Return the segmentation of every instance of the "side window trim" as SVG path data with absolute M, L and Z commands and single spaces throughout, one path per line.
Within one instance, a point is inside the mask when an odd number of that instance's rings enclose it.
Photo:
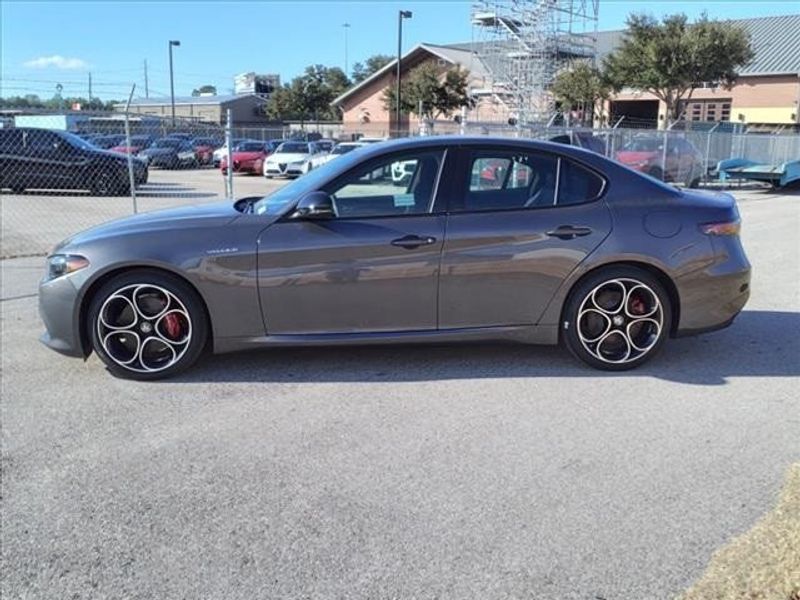
M 389 214 L 385 215 L 350 216 L 342 217 L 336 215 L 335 220 L 358 220 L 417 217 L 430 216 L 440 214 L 444 214 L 446 209 L 435 213 L 433 209 L 440 203 L 437 202 L 442 178 L 448 155 L 448 146 L 434 146 L 426 148 L 419 149 L 418 153 L 430 154 L 439 153 L 439 164 L 430 201 L 429 201 L 426 212 L 394 215 Z M 334 189 L 345 181 L 355 172 L 367 166 L 379 164 L 386 159 L 394 156 L 401 157 L 414 154 L 414 150 L 401 151 L 393 151 L 374 157 L 365 163 L 361 163 L 320 186 L 319 190 L 332 194 L 327 190 Z
M 555 185 L 553 203 L 554 207 L 558 205 L 559 194 L 561 182 L 561 171 L 562 157 L 559 155 L 557 155 Z

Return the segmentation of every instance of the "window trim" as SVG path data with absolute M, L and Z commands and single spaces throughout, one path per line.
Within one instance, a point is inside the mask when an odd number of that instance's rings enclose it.
M 597 169 L 576 158 L 558 153 L 514 146 L 481 145 L 477 146 L 464 145 L 459 147 L 461 156 L 460 169 L 467 176 L 463 178 L 466 185 L 461 184 L 459 192 L 463 195 L 469 193 L 471 172 L 474 152 L 478 151 L 482 152 L 489 151 L 516 153 L 523 152 L 556 158 L 556 181 L 553 204 L 539 206 L 499 208 L 495 209 L 454 210 L 452 203 L 449 199 L 443 213 L 449 215 L 500 213 L 519 211 L 532 211 L 585 205 L 599 201 L 605 196 L 609 186 L 608 178 Z M 601 187 L 596 195 L 582 202 L 562 205 L 557 204 L 560 191 L 561 167 L 561 160 L 566 160 L 587 171 L 601 180 Z
M 438 205 L 437 201 L 440 188 L 440 184 L 448 156 L 449 146 L 433 146 L 418 150 L 417 154 L 439 153 L 441 158 L 439 166 L 427 211 L 422 213 L 387 215 L 353 216 L 343 217 L 335 216 L 330 220 L 339 221 L 365 220 L 372 219 L 389 219 L 440 216 L 447 213 L 441 210 L 437 211 L 432 210 Z M 362 162 L 320 186 L 319 191 L 331 194 L 327 189 L 334 187 L 342 180 L 347 178 L 353 172 L 363 167 L 374 164 L 394 155 L 409 155 L 415 153 L 406 149 L 405 151 L 391 151 L 372 158 L 368 161 Z

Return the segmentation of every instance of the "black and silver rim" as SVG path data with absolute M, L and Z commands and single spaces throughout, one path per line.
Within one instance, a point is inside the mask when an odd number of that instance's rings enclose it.
M 143 373 L 155 373 L 169 368 L 182 359 L 189 346 L 192 334 L 192 321 L 187 309 L 177 296 L 164 288 L 153 284 L 133 284 L 121 288 L 107 298 L 100 309 L 96 323 L 98 339 L 108 357 L 120 366 L 128 370 Z
M 663 329 L 664 311 L 658 296 L 648 285 L 634 279 L 618 278 L 601 283 L 588 293 L 579 307 L 577 319 L 577 333 L 583 348 L 598 360 L 613 364 L 624 364 L 638 360 L 650 352 L 656 345 Z

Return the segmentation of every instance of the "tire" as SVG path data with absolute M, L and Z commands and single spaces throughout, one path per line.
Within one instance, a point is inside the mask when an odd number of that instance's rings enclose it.
M 208 317 L 202 301 L 192 287 L 176 276 L 152 269 L 136 269 L 114 277 L 103 285 L 91 300 L 87 316 L 87 333 L 94 351 L 114 376 L 134 380 L 155 380 L 171 377 L 184 370 L 196 362 L 205 348 L 209 333 Z
M 120 174 L 116 174 L 109 170 L 105 170 L 96 175 L 92 180 L 90 191 L 94 196 L 120 196 L 125 195 L 130 192 L 130 184 Z
M 568 297 L 562 317 L 562 340 L 573 355 L 588 365 L 601 370 L 618 371 L 628 370 L 642 365 L 658 353 L 669 334 L 672 322 L 672 308 L 668 294 L 659 280 L 646 271 L 635 267 L 619 266 L 604 268 L 579 281 Z

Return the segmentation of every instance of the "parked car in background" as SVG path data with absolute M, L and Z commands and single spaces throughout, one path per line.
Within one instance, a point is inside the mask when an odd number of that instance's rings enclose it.
M 194 134 L 182 132 L 174 132 L 166 135 L 165 137 L 170 138 L 176 139 L 187 140 L 187 141 L 192 140 L 195 136 Z
M 383 138 L 373 137 L 361 137 L 356 140 L 361 143 L 366 144 L 378 143 L 380 142 L 387 141 L 388 138 L 382 137 Z
M 320 163 L 323 164 L 338 157 L 348 153 L 356 149 L 368 145 L 360 142 L 340 142 L 334 146 L 334 148 L 326 155 L 320 158 Z
M 246 141 L 238 144 L 234 149 L 232 155 L 233 173 L 241 173 L 262 174 L 264 170 L 264 162 L 267 157 L 272 154 L 279 144 L 272 142 Z M 221 162 L 221 170 L 223 174 L 227 174 L 228 164 L 228 157 L 224 157 Z
M 227 157 L 228 151 L 227 144 L 224 144 L 212 152 L 212 165 L 216 168 L 221 166 L 221 162 L 223 158 Z M 232 138 L 232 144 L 234 148 L 240 143 L 246 141 L 258 141 L 256 140 L 250 140 L 247 138 Z
M 315 144 L 324 152 L 329 153 L 333 148 L 335 146 L 335 142 L 332 140 L 323 138 L 315 141 Z
M 113 134 L 109 135 L 102 135 L 91 138 L 91 143 L 98 148 L 109 150 L 125 142 L 125 135 L 119 134 Z
M 185 167 L 192 167 L 197 166 L 198 162 L 195 153 L 193 144 L 189 141 L 172 137 L 168 137 L 157 140 L 147 148 L 141 151 L 138 156 L 147 161 L 149 166 L 170 169 L 175 169 Z
M 307 173 L 325 162 L 324 157 L 326 153 L 313 142 L 301 142 L 287 141 L 280 144 L 273 154 L 268 157 L 264 163 L 264 175 L 268 178 L 279 176 L 285 176 L 296 177 Z
M 192 142 L 197 160 L 200 165 L 208 165 L 213 163 L 213 153 L 221 144 L 217 139 L 210 137 L 197 137 L 192 140 Z
M 124 195 L 130 193 L 130 181 L 128 171 L 128 159 L 118 153 L 100 149 L 76 135 L 62 131 L 28 128 L 0 129 L 0 187 L 8 188 L 17 193 L 32 189 L 50 190 L 57 189 L 88 190 L 97 196 Z M 135 185 L 145 183 L 148 178 L 147 164 L 138 159 L 133 159 Z
M 153 136 L 147 135 L 132 135 L 130 138 L 130 144 L 129 146 L 125 137 L 120 144 L 110 149 L 113 151 L 125 154 L 130 153 L 134 155 L 138 155 L 140 151 L 151 145 L 153 141 Z
M 675 183 L 681 183 L 692 188 L 698 186 L 705 171 L 702 155 L 693 144 L 686 139 L 667 135 L 666 148 L 665 152 L 665 135 L 648 135 L 634 138 L 620 149 L 615 156 L 616 160 L 637 171 L 645 173 L 659 180 Z

